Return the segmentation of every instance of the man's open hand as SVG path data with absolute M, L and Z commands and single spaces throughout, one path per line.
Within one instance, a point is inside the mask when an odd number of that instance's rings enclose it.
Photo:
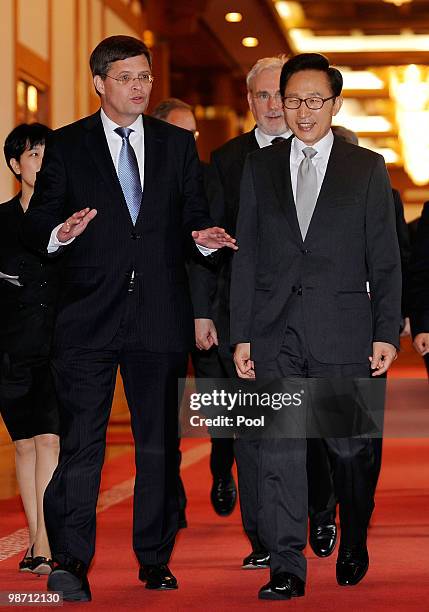
M 73 214 L 73 215 L 66 220 L 57 232 L 57 239 L 61 242 L 65 243 L 71 239 L 76 237 L 83 233 L 90 221 L 95 217 L 97 213 L 96 209 L 85 208 Z
M 239 249 L 236 245 L 236 239 L 232 238 L 223 228 L 217 227 L 212 227 L 206 229 L 192 232 L 192 237 L 198 245 L 213 249 L 219 249 L 225 247 L 235 250 Z

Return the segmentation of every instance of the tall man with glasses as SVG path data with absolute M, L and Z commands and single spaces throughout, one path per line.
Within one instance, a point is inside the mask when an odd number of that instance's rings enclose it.
M 295 56 L 283 66 L 280 83 L 286 121 L 296 137 L 275 148 L 267 148 L 249 155 L 243 173 L 237 233 L 240 248 L 233 262 L 231 289 L 231 342 L 236 345 L 234 358 L 239 377 L 271 380 L 289 377 L 347 379 L 384 375 L 395 358 L 398 345 L 401 299 L 401 272 L 392 193 L 383 158 L 378 154 L 334 138 L 330 123 L 341 107 L 342 76 L 322 55 L 310 53 Z M 262 539 L 271 554 L 271 579 L 259 592 L 260 599 L 286 599 L 305 595 L 306 563 L 303 553 L 306 543 L 307 521 L 306 439 L 284 439 L 262 440 L 260 458 L 260 523 Z M 367 528 L 374 505 L 374 450 L 371 438 L 329 438 L 324 441 L 333 460 L 335 488 L 339 500 L 341 537 L 336 567 L 337 581 L 342 586 L 358 584 L 368 570 Z M 371 299 L 367 292 L 367 281 L 370 285 Z
M 178 379 L 186 375 L 187 353 L 193 343 L 193 320 L 184 262 L 186 249 L 234 247 L 234 241 L 208 217 L 194 138 L 189 132 L 143 115 L 148 103 L 153 79 L 150 52 L 140 40 L 126 36 L 114 36 L 101 41 L 89 59 L 95 87 L 102 103 L 98 113 L 56 131 L 48 147 L 24 224 L 25 239 L 38 250 L 58 251 L 63 261 L 63 280 L 58 307 L 53 364 L 61 411 L 62 433 L 59 465 L 45 494 L 45 516 L 53 557 L 57 564 L 48 581 L 48 590 L 62 591 L 65 600 L 88 601 L 92 598 L 86 573 L 95 552 L 96 507 L 105 448 L 106 430 L 114 391 L 117 369 L 119 365 L 130 411 L 135 447 L 136 476 L 134 494 L 133 546 L 140 564 L 139 577 L 149 589 L 176 589 L 178 584 L 167 565 L 178 529 L 177 474 L 177 429 Z

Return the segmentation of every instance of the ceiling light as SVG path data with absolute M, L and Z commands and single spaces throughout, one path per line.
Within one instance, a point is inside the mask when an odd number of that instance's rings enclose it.
M 255 37 L 246 37 L 242 39 L 242 45 L 246 47 L 255 47 L 259 45 L 259 40 Z
M 288 27 L 295 27 L 299 25 L 303 21 L 304 17 L 304 13 L 302 7 L 298 2 L 290 1 L 274 1 L 275 7 L 277 12 L 281 19 L 285 21 Z
M 379 90 L 384 89 L 385 85 L 383 81 L 372 72 L 368 71 L 351 70 L 342 68 L 339 68 L 343 77 L 343 91 L 350 90 Z
M 225 14 L 225 20 L 230 23 L 237 23 L 242 21 L 242 14 L 238 12 L 227 12 L 229 13 Z
M 341 124 L 353 131 L 359 133 L 384 133 L 392 131 L 392 125 L 385 117 L 378 115 L 348 115 L 341 111 Z
M 352 53 L 357 52 L 365 53 L 374 52 L 399 52 L 408 51 L 417 52 L 419 51 L 426 52 L 429 47 L 429 35 L 420 35 L 409 32 L 403 32 L 398 35 L 360 35 L 338 36 L 317 36 L 310 30 L 296 28 L 292 28 L 287 32 L 294 47 L 299 53 L 306 52 L 317 52 L 321 53 L 338 52 L 348 52 Z
M 411 2 L 413 0 L 384 0 L 384 2 L 393 4 L 398 7 Z
M 429 101 L 429 74 L 426 67 L 420 67 L 413 64 L 405 67 L 390 67 L 390 92 L 396 103 L 396 121 L 398 128 L 399 139 L 401 143 L 405 170 L 416 185 L 424 185 L 429 183 L 429 168 L 427 162 L 429 154 L 429 111 L 427 110 Z

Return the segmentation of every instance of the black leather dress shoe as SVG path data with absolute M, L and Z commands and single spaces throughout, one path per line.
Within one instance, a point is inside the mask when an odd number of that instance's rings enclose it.
M 325 524 L 327 525 L 314 526 L 310 525 L 309 543 L 314 553 L 319 557 L 327 557 L 331 555 L 335 548 L 337 540 L 337 528 L 335 524 Z
M 342 586 L 350 586 L 358 584 L 366 574 L 369 566 L 369 558 L 367 549 L 365 545 L 361 546 L 340 546 L 336 566 L 336 576 L 338 584 Z
M 243 559 L 242 569 L 265 569 L 269 568 L 270 560 L 270 554 L 266 551 L 260 551 L 258 552 L 252 551 L 252 553 Z
M 213 507 L 216 513 L 221 516 L 227 516 L 231 514 L 235 508 L 237 497 L 237 488 L 232 474 L 229 474 L 229 476 L 225 478 L 214 478 L 210 496 Z
M 139 580 L 146 583 L 146 588 L 154 590 L 172 590 L 178 588 L 178 584 L 176 579 L 166 564 L 158 564 L 154 565 L 141 565 L 139 572 Z
M 305 595 L 305 583 L 299 578 L 293 574 L 285 572 L 280 572 L 273 575 L 268 583 L 261 588 L 258 595 L 259 599 L 278 600 L 287 600 L 293 597 L 300 597 Z
M 92 598 L 87 576 L 87 569 L 83 562 L 70 558 L 66 561 L 55 565 L 48 578 L 47 587 L 49 591 L 62 592 L 64 601 L 76 601 L 89 602 Z

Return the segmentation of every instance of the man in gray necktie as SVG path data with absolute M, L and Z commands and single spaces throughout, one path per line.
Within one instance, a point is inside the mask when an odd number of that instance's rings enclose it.
M 383 158 L 375 153 L 333 137 L 331 121 L 341 108 L 342 75 L 323 55 L 309 53 L 294 56 L 283 66 L 280 82 L 286 121 L 296 136 L 283 145 L 269 147 L 249 155 L 243 173 L 237 231 L 240 248 L 234 257 L 231 284 L 231 344 L 236 345 L 234 359 L 239 377 L 260 380 L 296 378 L 329 379 L 367 379 L 385 375 L 396 356 L 399 339 L 401 292 L 401 271 L 391 187 Z M 259 590 L 259 599 L 287 599 L 304 595 L 306 574 L 305 548 L 307 531 L 306 438 L 282 438 L 260 441 L 260 488 L 258 523 L 261 539 L 270 553 L 271 580 Z M 332 433 L 321 439 L 333 460 L 335 487 L 339 502 L 341 537 L 336 567 L 337 583 L 342 586 L 356 585 L 368 571 L 367 528 L 374 505 L 375 464 L 373 439 L 351 433 L 341 439 Z M 365 288 L 368 281 L 371 285 L 371 301 Z

